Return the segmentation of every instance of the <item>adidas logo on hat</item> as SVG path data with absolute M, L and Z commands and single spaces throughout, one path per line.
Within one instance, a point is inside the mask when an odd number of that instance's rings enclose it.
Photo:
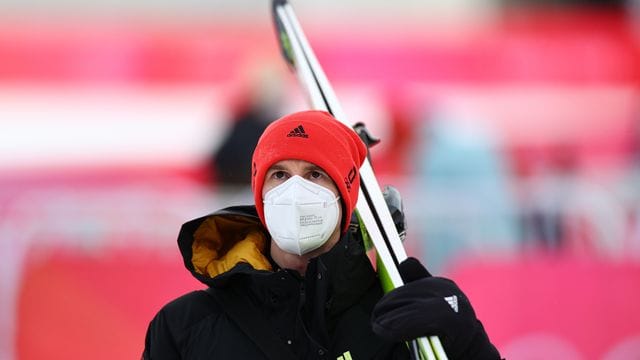
M 302 125 L 299 125 L 299 126 L 295 128 L 288 133 L 287 137 L 299 137 L 306 138 L 310 137 L 306 133 Z

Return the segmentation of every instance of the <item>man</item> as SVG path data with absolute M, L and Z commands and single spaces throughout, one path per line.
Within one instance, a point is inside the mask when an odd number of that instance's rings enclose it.
M 409 350 L 403 341 L 426 335 L 439 335 L 450 359 L 499 359 L 499 354 L 490 342 L 464 294 L 449 280 L 433 277 L 414 259 L 405 260 L 400 270 L 408 284 L 384 296 L 375 272 L 366 255 L 361 239 L 347 230 L 356 204 L 360 184 L 358 176 L 348 176 L 359 169 L 366 156 L 366 147 L 354 132 L 324 111 L 304 111 L 285 116 L 269 125 L 258 142 L 253 154 L 252 179 L 255 207 L 232 207 L 186 223 L 181 229 L 178 241 L 187 269 L 209 288 L 204 291 L 194 291 L 167 304 L 152 320 L 147 333 L 143 359 L 410 359 Z M 453 296 L 458 300 L 456 306 L 450 305 L 444 298 Z

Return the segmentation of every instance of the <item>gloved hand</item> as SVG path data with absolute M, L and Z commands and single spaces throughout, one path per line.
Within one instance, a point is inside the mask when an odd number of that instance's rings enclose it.
M 434 277 L 414 258 L 408 258 L 400 264 L 399 269 L 405 285 L 386 293 L 373 309 L 372 320 L 373 331 L 380 336 L 392 341 L 407 341 L 423 336 L 438 335 L 449 359 L 500 359 L 499 353 L 489 340 L 468 299 L 454 282 L 446 278 Z
M 407 227 L 406 218 L 404 212 L 403 201 L 399 191 L 394 186 L 386 185 L 383 190 L 383 197 L 388 208 L 397 231 L 401 240 L 404 241 L 406 234 Z M 354 212 L 351 217 L 349 226 L 350 232 L 356 236 L 360 236 L 360 223 L 356 213 Z

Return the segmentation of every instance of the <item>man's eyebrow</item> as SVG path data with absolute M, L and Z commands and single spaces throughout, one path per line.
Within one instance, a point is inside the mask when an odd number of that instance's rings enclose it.
M 319 171 L 326 172 L 325 170 L 318 166 L 314 164 L 310 164 L 305 166 L 302 170 L 305 171 Z M 266 171 L 285 171 L 289 170 L 285 166 L 278 164 L 274 164 Z
M 307 166 L 303 169 L 306 171 L 318 171 L 325 172 L 322 168 L 316 165 L 312 164 Z
M 281 165 L 277 164 L 275 164 L 271 166 L 267 171 L 278 170 L 276 171 L 285 170 L 285 167 Z

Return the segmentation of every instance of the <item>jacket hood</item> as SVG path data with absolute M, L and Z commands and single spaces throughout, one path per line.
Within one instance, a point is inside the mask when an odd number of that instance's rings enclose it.
M 235 206 L 226 208 L 205 216 L 189 221 L 181 227 L 178 238 L 178 244 L 186 268 L 200 281 L 209 286 L 223 285 L 233 275 L 257 270 L 269 271 L 273 269 L 268 256 L 269 236 L 267 231 L 261 223 L 254 206 Z

